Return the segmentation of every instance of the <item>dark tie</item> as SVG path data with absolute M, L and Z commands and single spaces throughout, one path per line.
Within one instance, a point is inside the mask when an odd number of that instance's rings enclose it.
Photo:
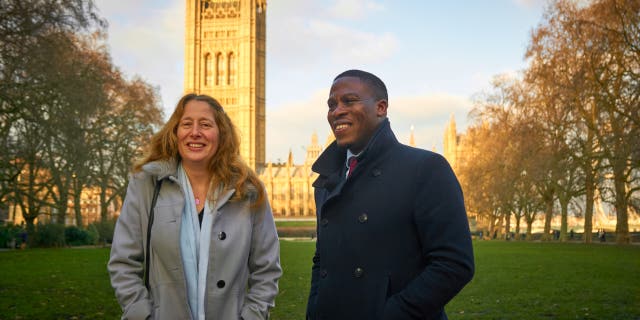
M 348 159 L 349 170 L 348 173 L 347 178 L 350 177 L 350 176 L 355 168 L 358 162 L 357 157 L 355 156 L 353 156 Z

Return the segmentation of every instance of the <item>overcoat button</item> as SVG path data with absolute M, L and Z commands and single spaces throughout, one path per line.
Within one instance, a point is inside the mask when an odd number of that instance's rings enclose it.
M 219 240 L 225 240 L 226 238 L 226 233 L 224 232 L 219 232 L 218 237 Z
M 321 277 L 324 278 L 326 277 L 328 273 L 326 269 L 322 269 L 320 272 Z
M 357 278 L 359 278 L 363 276 L 364 272 L 364 270 L 362 268 L 358 267 L 354 270 L 354 276 Z
M 376 168 L 377 169 L 373 169 L 372 171 L 372 175 L 375 177 L 377 177 L 381 175 L 382 173 L 382 171 L 381 170 Z
M 361 214 L 358 218 L 358 220 L 360 223 L 364 223 L 368 221 L 368 215 L 365 213 Z
M 220 288 L 224 288 L 225 286 L 225 281 L 223 280 L 219 280 L 217 283 L 217 287 Z
M 321 220 L 321 225 L 324 226 L 326 226 L 328 223 L 328 219 L 324 218 Z

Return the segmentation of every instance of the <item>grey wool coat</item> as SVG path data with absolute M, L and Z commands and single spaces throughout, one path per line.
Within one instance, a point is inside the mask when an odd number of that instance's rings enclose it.
M 473 251 L 462 191 L 452 170 L 444 158 L 438 154 L 400 144 L 391 130 L 389 122 L 385 120 L 360 156 L 358 164 L 349 178 L 344 179 L 346 150 L 332 143 L 320 156 L 311 168 L 320 175 L 314 183 L 318 225 L 316 249 L 313 261 L 311 286 L 307 309 L 307 320 L 447 320 L 444 307 L 472 278 L 474 271 Z
M 130 180 L 121 213 L 116 224 L 108 268 L 117 299 L 123 310 L 122 319 L 192 319 L 187 299 L 185 275 L 181 257 L 179 237 L 182 211 L 184 206 L 184 195 L 176 177 L 177 165 L 175 161 L 157 161 L 145 165 L 142 172 L 134 174 Z M 278 280 L 282 273 L 279 258 L 279 243 L 271 210 L 268 202 L 260 208 L 252 209 L 249 205 L 249 199 L 238 201 L 229 201 L 235 190 L 231 190 L 219 198 L 214 209 L 206 287 L 206 319 L 232 320 L 237 319 L 267 319 L 278 291 Z M 160 179 L 164 180 L 156 203 L 154 220 L 151 232 L 150 277 L 150 292 L 144 287 L 143 276 L 148 217 L 155 183 Z

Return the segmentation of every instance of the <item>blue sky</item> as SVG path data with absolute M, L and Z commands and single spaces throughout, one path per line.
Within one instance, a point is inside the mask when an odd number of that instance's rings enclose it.
M 524 56 L 531 32 L 542 19 L 545 0 L 427 1 L 343 0 L 307 1 L 295 0 L 267 0 L 267 161 L 284 161 L 291 149 L 296 163 L 302 162 L 312 134 L 317 133 L 322 144 L 330 133 L 326 119 L 326 101 L 332 78 L 346 69 L 356 68 L 373 72 L 385 82 L 389 91 L 389 118 L 399 140 L 408 143 L 411 125 L 415 128 L 415 139 L 418 147 L 442 152 L 443 132 L 451 114 L 455 116 L 459 131 L 464 130 L 474 95 L 489 89 L 491 80 L 495 75 L 516 73 L 526 67 Z M 128 1 L 96 0 L 101 16 L 109 20 L 108 43 L 113 61 L 129 78 L 138 75 L 159 89 L 166 118 L 170 114 L 183 92 L 184 38 L 185 0 L 138 0 Z

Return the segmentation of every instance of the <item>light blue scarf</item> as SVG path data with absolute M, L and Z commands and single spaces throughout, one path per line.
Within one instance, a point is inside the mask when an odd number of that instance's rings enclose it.
M 187 290 L 187 297 L 193 320 L 205 320 L 205 295 L 207 272 L 209 257 L 209 249 L 213 219 L 209 202 L 209 197 L 206 197 L 202 225 L 199 224 L 195 200 L 189 179 L 181 163 L 178 165 L 178 181 L 182 187 L 185 198 L 185 205 L 183 209 L 182 219 L 180 231 L 180 249 L 186 278 Z M 218 193 L 216 189 L 216 198 Z

